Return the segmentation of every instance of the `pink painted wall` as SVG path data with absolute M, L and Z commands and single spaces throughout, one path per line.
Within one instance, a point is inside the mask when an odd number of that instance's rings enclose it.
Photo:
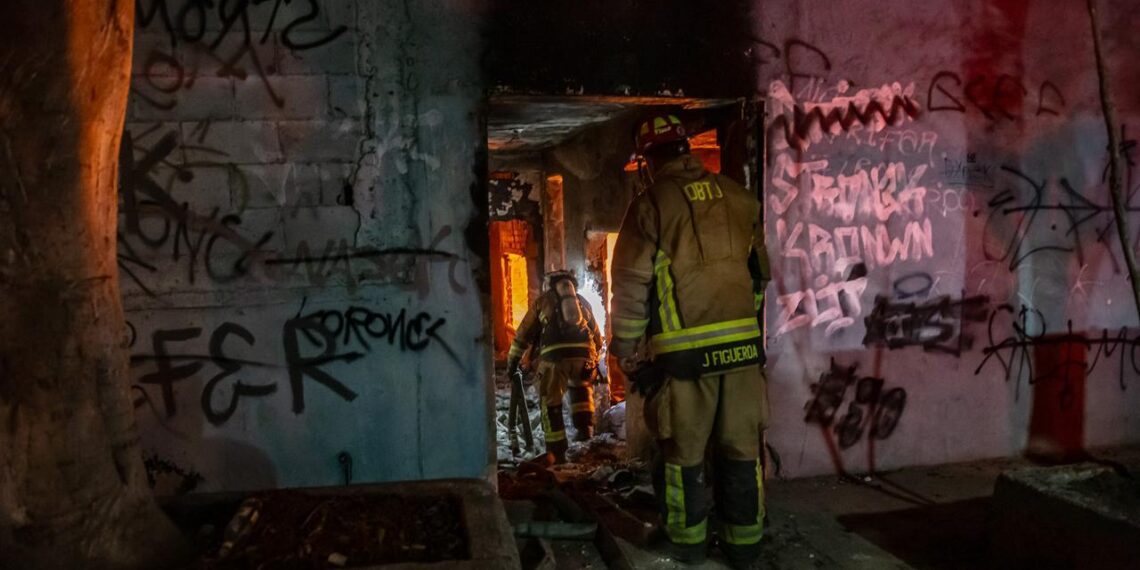
M 1107 182 L 1106 128 L 1101 112 L 1089 19 L 1083 1 L 802 2 L 766 0 L 755 4 L 753 58 L 758 69 L 757 90 L 768 98 L 765 223 L 774 276 L 767 309 L 770 393 L 773 419 L 768 438 L 788 476 L 930 464 L 1018 454 L 1026 450 L 1059 451 L 1140 441 L 1140 329 L 1113 220 Z M 1118 114 L 1131 161 L 1140 159 L 1134 140 L 1140 131 L 1140 45 L 1130 2 L 1114 1 L 1101 16 Z M 1140 188 L 1140 165 L 1126 163 L 1123 175 L 1131 192 Z M 1131 242 L 1140 241 L 1140 215 L 1130 212 Z

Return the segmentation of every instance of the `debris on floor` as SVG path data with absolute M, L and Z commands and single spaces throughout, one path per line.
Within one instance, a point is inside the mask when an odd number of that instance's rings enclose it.
M 526 449 L 521 430 L 518 433 L 520 453 L 513 453 L 509 427 L 511 390 L 509 381 L 504 371 L 500 371 L 496 377 L 496 439 L 498 464 L 502 467 L 509 467 L 532 459 L 545 453 L 544 433 L 542 424 L 540 404 L 537 387 L 532 383 L 524 382 L 526 407 L 533 438 L 534 448 Z M 595 410 L 595 432 L 608 446 L 617 442 L 626 440 L 625 419 L 625 402 L 620 402 L 611 406 L 608 386 L 599 386 L 594 390 Z M 568 436 L 572 441 L 576 436 L 568 405 L 563 405 L 564 421 Z M 572 444 L 570 454 L 582 452 Z
M 364 495 L 319 496 L 297 491 L 276 491 L 257 495 L 243 502 L 229 522 L 211 526 L 209 536 L 203 537 L 207 545 L 201 568 L 213 570 L 250 569 L 279 570 L 365 566 L 409 562 L 425 563 L 466 559 L 469 551 L 463 519 L 462 502 L 458 497 L 438 496 Z
M 765 530 L 759 567 L 797 570 L 887 568 L 922 568 L 943 569 L 991 567 L 997 553 L 1008 548 L 994 531 L 997 497 L 992 497 L 995 482 L 1011 469 L 1029 465 L 1025 459 L 1002 459 L 884 472 L 841 474 L 804 479 L 767 481 Z M 575 448 L 577 462 L 546 468 L 526 463 L 502 469 L 498 475 L 500 496 L 504 499 L 525 569 L 604 567 L 673 570 L 686 568 L 663 554 L 656 503 L 647 466 L 623 461 L 624 442 L 605 434 Z M 1140 448 L 1099 451 L 1104 466 L 1093 476 L 1070 478 L 1064 492 L 1113 497 L 1112 508 L 1134 514 L 1137 497 L 1135 473 L 1140 469 Z M 596 523 L 597 530 L 591 541 L 556 533 L 537 539 L 524 523 L 538 524 L 541 520 L 565 532 L 578 523 Z M 714 503 L 708 560 L 697 570 L 719 570 L 728 567 L 717 544 Z M 1019 528 L 1050 527 L 1021 518 Z M 1071 519 L 1053 515 L 1054 525 L 1068 524 Z M 1078 543 L 1069 538 L 1059 543 L 1072 550 Z M 1093 533 L 1105 545 L 1109 533 Z
M 516 535 L 525 569 L 587 567 L 630 567 L 622 561 L 623 555 L 616 545 L 619 540 L 646 546 L 657 516 L 648 471 L 638 464 L 631 464 L 624 459 L 625 442 L 610 433 L 603 433 L 585 442 L 572 444 L 568 453 L 568 463 L 546 467 L 527 462 L 504 467 L 498 473 L 499 493 L 508 506 L 508 515 L 516 529 Z

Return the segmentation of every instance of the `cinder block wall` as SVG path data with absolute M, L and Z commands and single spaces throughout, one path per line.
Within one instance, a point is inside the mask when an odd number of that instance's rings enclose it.
M 252 3 L 142 0 L 138 1 L 131 95 L 122 156 L 119 242 L 120 276 L 131 334 L 133 389 L 144 446 L 160 489 L 211 491 L 372 481 L 484 475 L 491 462 L 487 382 L 490 358 L 483 325 L 486 205 L 479 169 L 484 138 L 475 113 L 483 96 L 477 62 L 479 9 L 444 1 L 407 3 L 328 0 Z

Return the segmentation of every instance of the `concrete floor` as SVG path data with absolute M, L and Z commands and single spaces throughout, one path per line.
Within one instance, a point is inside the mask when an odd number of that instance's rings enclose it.
M 769 568 L 927 568 L 932 569 L 987 568 L 990 556 L 990 505 L 996 479 L 1003 471 L 1034 464 L 1019 458 L 906 469 L 863 479 L 856 483 L 840 483 L 833 477 L 771 482 L 767 501 L 770 521 L 765 559 Z M 1133 472 L 1140 472 L 1140 447 L 1095 450 L 1091 455 L 1098 460 L 1122 465 Z
M 946 569 L 990 567 L 990 504 L 996 478 L 1005 470 L 1032 465 L 1024 459 L 1000 459 L 961 464 L 912 468 L 843 482 L 832 476 L 783 481 L 769 481 L 766 489 L 769 524 L 764 541 L 763 568 L 798 569 L 868 569 L 901 568 Z M 554 568 L 605 568 L 605 562 L 591 543 L 550 541 Z M 659 569 L 689 568 L 704 569 L 727 568 L 715 558 L 700 566 L 684 566 L 672 562 L 657 553 L 617 539 L 627 560 L 636 568 Z M 1135 472 L 1140 471 L 1140 447 L 1093 451 L 1092 456 L 1098 460 L 1120 464 Z M 513 522 L 527 515 L 516 507 L 508 509 Z

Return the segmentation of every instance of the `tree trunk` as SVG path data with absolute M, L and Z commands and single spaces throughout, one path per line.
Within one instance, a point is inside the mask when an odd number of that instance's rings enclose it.
M 176 530 L 157 508 L 147 486 L 129 393 L 125 327 L 116 268 L 116 164 L 129 86 L 134 4 L 131 0 L 8 0 L 0 29 L 0 568 L 100 568 L 167 567 L 182 551 Z
M 1095 0 L 1087 0 L 1087 7 L 1090 19 L 1102 112 L 1105 122 L 1108 140 L 1109 178 L 1110 197 L 1112 201 L 1116 226 L 1122 251 L 1129 274 L 1129 280 L 1138 317 L 1140 319 L 1140 272 L 1137 268 L 1134 249 L 1128 224 L 1127 211 L 1129 196 L 1124 196 L 1122 173 L 1119 162 L 1122 149 L 1118 136 L 1118 124 L 1116 119 L 1108 67 L 1102 52 L 1102 41 Z

